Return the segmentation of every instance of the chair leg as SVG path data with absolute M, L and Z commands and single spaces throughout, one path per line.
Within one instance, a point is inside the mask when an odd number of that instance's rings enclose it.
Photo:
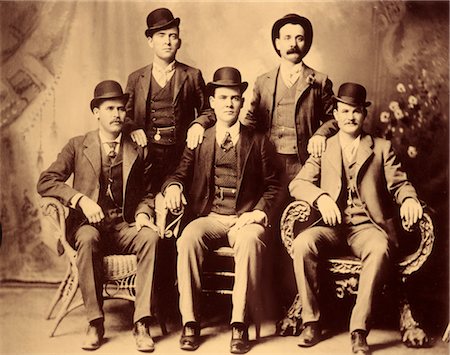
M 258 322 L 255 322 L 255 339 L 258 340 L 260 339 L 260 332 L 261 328 L 261 324 L 258 320 Z
M 78 284 L 78 274 L 71 272 L 69 279 L 65 285 L 62 296 L 63 300 L 62 304 L 55 321 L 54 325 L 50 334 L 50 337 L 53 337 L 59 325 L 63 319 L 69 312 L 75 308 L 68 309 L 71 304 L 79 287 Z
M 53 298 L 51 303 L 48 308 L 46 319 L 48 320 L 52 318 L 52 315 L 58 303 L 61 299 L 63 296 L 64 290 L 68 282 L 70 276 L 71 270 L 70 265 L 69 265 L 66 271 L 66 273 L 57 290 Z

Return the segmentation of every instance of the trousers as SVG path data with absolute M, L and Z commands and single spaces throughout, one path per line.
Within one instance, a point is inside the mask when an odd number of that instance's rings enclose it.
M 210 215 L 193 220 L 186 226 L 177 242 L 178 257 L 177 266 L 178 285 L 180 296 L 179 303 L 183 324 L 192 321 L 198 322 L 200 318 L 199 309 L 199 302 L 201 294 L 201 285 L 202 265 L 207 252 L 223 246 L 230 246 L 234 249 L 235 269 L 235 280 L 232 295 L 232 302 L 233 308 L 230 323 L 247 321 L 248 312 L 255 317 L 261 312 L 262 304 L 260 286 L 263 252 L 266 248 L 266 237 L 265 228 L 259 224 L 249 224 L 241 228 L 235 233 L 229 233 L 230 228 L 235 224 L 238 216 L 228 216 L 211 213 Z
M 159 239 L 158 234 L 150 228 L 144 227 L 138 232 L 135 226 L 123 221 L 105 229 L 101 227 L 95 227 L 91 225 L 82 225 L 75 233 L 74 237 L 77 254 L 77 266 L 80 274 L 79 283 L 87 315 L 88 321 L 104 317 L 103 308 L 103 256 L 110 254 L 135 254 L 137 258 L 136 291 L 135 311 L 133 317 L 135 322 L 142 318 L 152 316 L 151 305 L 156 250 Z
M 294 268 L 296 281 L 302 304 L 302 318 L 304 323 L 319 321 L 320 315 L 318 296 L 319 289 L 318 270 L 319 259 L 334 249 L 346 244 L 350 247 L 353 254 L 361 260 L 362 264 L 356 301 L 350 318 L 350 332 L 359 329 L 369 331 L 374 297 L 380 291 L 388 274 L 393 247 L 389 243 L 387 234 L 371 223 L 365 223 L 357 226 L 348 225 L 339 227 L 314 226 L 305 230 L 299 234 L 293 242 Z

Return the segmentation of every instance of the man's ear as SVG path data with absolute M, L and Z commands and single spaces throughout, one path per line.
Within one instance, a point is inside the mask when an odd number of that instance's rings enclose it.
M 153 41 L 152 37 L 147 37 L 147 41 L 150 48 L 153 49 Z
M 280 42 L 279 38 L 275 38 L 275 46 L 278 51 L 280 51 L 279 44 L 279 40 Z
M 210 106 L 213 110 L 214 109 L 214 105 L 215 99 L 213 96 L 209 96 L 209 100 Z
M 181 48 L 182 42 L 181 38 L 179 38 L 178 41 L 178 45 L 177 50 Z
M 336 120 L 337 118 L 337 110 L 335 107 L 333 110 L 333 115 Z
M 94 117 L 98 119 L 99 117 L 99 109 L 98 107 L 94 107 L 92 111 L 94 115 Z

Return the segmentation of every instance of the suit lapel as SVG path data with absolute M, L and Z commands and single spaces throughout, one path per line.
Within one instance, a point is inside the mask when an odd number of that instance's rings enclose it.
M 373 151 L 373 147 L 374 143 L 372 137 L 368 135 L 363 134 L 360 141 L 356 156 L 356 177 L 358 180 L 358 175 L 361 168 L 370 157 L 374 154 Z
M 303 94 L 311 85 L 307 80 L 308 76 L 314 74 L 313 70 L 304 64 L 303 65 L 303 69 L 302 74 L 299 78 L 296 87 L 295 102 L 299 102 L 298 101 Z
M 241 124 L 240 132 L 238 148 L 237 157 L 238 178 L 237 187 L 237 192 L 236 196 L 239 196 L 239 192 L 246 167 L 247 160 L 250 153 L 253 142 L 252 137 L 247 129 Z
M 133 145 L 128 139 L 128 138 L 123 135 L 122 138 L 122 144 L 123 160 L 122 165 L 123 187 L 123 195 L 125 198 L 125 191 L 130 172 L 133 165 L 138 157 L 137 146 Z
M 140 81 L 141 89 L 144 93 L 144 97 L 147 98 L 148 96 L 150 85 L 151 78 L 152 72 L 152 63 L 145 68 L 141 74 Z
M 98 129 L 87 133 L 84 140 L 84 145 L 85 147 L 83 152 L 85 156 L 90 163 L 95 174 L 97 178 L 100 178 L 101 164 L 101 154 L 100 139 L 98 133 Z
M 278 67 L 273 70 L 268 73 L 267 73 L 265 86 L 266 90 L 267 99 L 269 110 L 269 116 L 271 119 L 273 109 L 276 91 L 276 88 L 277 78 L 279 74 L 279 67 Z
M 176 65 L 174 76 L 174 87 L 173 104 L 177 103 L 176 102 L 182 86 L 184 82 L 185 82 L 187 78 L 187 74 L 185 68 L 180 65 L 182 64 L 178 63 Z
M 211 177 L 211 172 L 214 165 L 215 150 L 216 138 L 216 128 L 215 126 L 205 131 L 205 136 L 204 140 L 200 146 L 200 149 L 204 152 L 201 156 L 202 160 L 202 164 L 201 168 L 206 172 L 206 181 L 210 181 Z
M 327 140 L 327 147 L 323 155 L 323 159 L 327 161 L 332 166 L 336 172 L 337 177 L 340 179 L 342 178 L 342 155 L 340 143 L 338 133 Z

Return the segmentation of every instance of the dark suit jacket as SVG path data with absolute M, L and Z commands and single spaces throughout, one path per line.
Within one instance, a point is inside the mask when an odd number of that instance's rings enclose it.
M 264 211 L 269 218 L 276 209 L 277 201 L 281 191 L 280 182 L 280 168 L 275 165 L 275 151 L 273 146 L 265 135 L 254 131 L 247 127 L 241 125 L 238 149 L 238 178 L 236 202 L 237 215 L 257 209 Z M 175 172 L 163 185 L 162 191 L 171 184 L 176 183 L 182 184 L 188 201 L 188 208 L 195 218 L 208 215 L 211 209 L 215 191 L 214 180 L 214 162 L 216 142 L 216 129 L 213 127 L 205 131 L 204 142 L 193 150 L 186 148 Z
M 210 108 L 208 99 L 205 92 L 205 84 L 200 70 L 178 62 L 177 61 L 174 76 L 174 96 L 173 104 L 176 122 L 177 142 L 179 144 L 184 145 L 188 128 L 193 123 L 199 123 L 205 128 L 212 126 L 215 121 L 215 116 Z M 125 91 L 130 95 L 128 102 L 126 105 L 127 116 L 124 126 L 124 133 L 129 133 L 136 129 L 145 129 L 146 108 L 146 104 L 149 91 L 152 73 L 152 63 L 130 74 Z
M 85 136 L 72 137 L 59 154 L 56 160 L 48 169 L 41 173 L 37 186 L 38 193 L 44 197 L 56 197 L 66 206 L 70 207 L 70 201 L 75 194 L 82 193 L 94 201 L 98 202 L 100 185 L 101 165 L 101 148 L 98 130 L 88 132 Z M 134 222 L 136 213 L 143 212 L 153 217 L 154 202 L 150 193 L 149 178 L 151 165 L 149 156 L 144 149 L 138 146 L 127 136 L 123 134 L 121 145 L 123 152 L 123 212 L 125 221 L 129 223 Z M 86 221 L 81 211 L 71 209 L 66 223 L 69 234 Z M 66 182 L 73 173 L 73 183 L 71 187 Z
M 311 136 L 316 133 L 328 137 L 334 134 L 338 129 L 332 114 L 333 108 L 333 97 L 332 83 L 327 76 L 303 64 L 303 75 L 298 78 L 297 88 L 295 98 L 296 107 L 295 114 L 295 123 L 298 145 L 298 156 L 302 164 L 308 159 L 307 147 L 308 141 Z M 246 125 L 256 127 L 257 130 L 270 134 L 272 123 L 274 108 L 277 80 L 282 80 L 279 73 L 279 66 L 273 70 L 258 77 L 253 90 L 253 96 L 248 113 L 242 122 Z M 329 124 L 321 126 L 322 122 L 331 121 Z
M 356 157 L 356 173 L 357 191 L 368 215 L 373 223 L 387 233 L 391 241 L 397 242 L 396 227 L 393 218 L 398 209 L 394 209 L 393 199 L 399 206 L 407 198 L 411 197 L 417 199 L 417 192 L 407 179 L 406 173 L 402 171 L 401 166 L 391 146 L 391 142 L 380 138 L 374 138 L 369 135 L 363 134 L 361 138 Z M 343 170 L 341 149 L 338 134 L 328 139 L 326 149 L 321 158 L 310 157 L 297 175 L 289 185 L 291 195 L 298 200 L 304 200 L 313 205 L 319 196 L 326 193 L 335 201 L 337 201 L 342 189 Z

